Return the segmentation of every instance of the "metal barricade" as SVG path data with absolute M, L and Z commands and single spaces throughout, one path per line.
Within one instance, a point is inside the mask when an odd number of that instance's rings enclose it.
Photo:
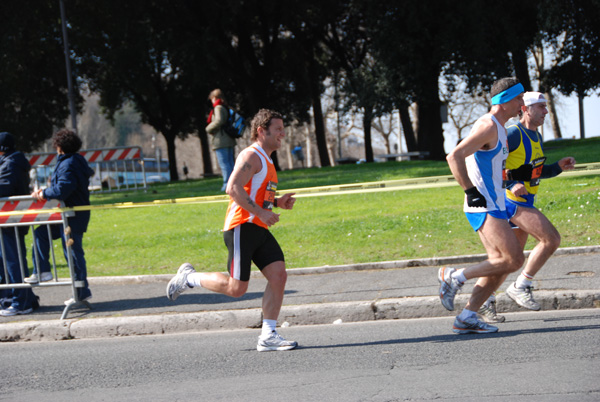
M 137 146 L 130 147 L 124 146 L 125 147 L 103 148 L 82 150 L 79 152 L 96 172 L 99 178 L 99 186 L 93 186 L 92 189 L 98 192 L 107 192 L 131 190 L 137 190 L 139 186 L 145 191 L 147 188 L 146 175 L 143 156 L 141 148 Z M 27 154 L 30 164 L 37 174 L 34 179 L 37 186 L 42 188 L 46 183 L 40 182 L 50 177 L 53 166 L 57 164 L 57 153 L 34 153 Z
M 55 200 L 37 201 L 29 196 L 15 196 L 11 197 L 0 198 L 0 231 L 4 234 L 6 230 L 14 230 L 17 243 L 18 254 L 22 283 L 9 283 L 9 279 L 5 248 L 4 236 L 0 236 L 0 247 L 4 268 L 2 273 L 6 283 L 0 285 L 0 289 L 27 288 L 40 288 L 54 286 L 71 286 L 75 303 L 66 305 L 60 319 L 65 319 L 70 309 L 79 305 L 83 305 L 91 309 L 89 302 L 79 300 L 77 288 L 86 286 L 83 281 L 75 281 L 75 275 L 71 247 L 73 243 L 70 234 L 70 228 L 68 224 L 68 218 L 74 216 L 74 211 L 55 211 L 62 206 L 60 201 Z M 25 269 L 27 262 L 27 256 L 23 255 L 18 232 L 20 227 L 27 226 L 33 227 L 37 225 L 46 225 L 48 232 L 49 243 L 52 263 L 53 281 L 30 284 L 25 282 Z M 70 275 L 70 281 L 62 281 L 58 280 L 55 254 L 49 225 L 57 225 L 62 223 L 65 236 L 65 246 L 67 250 L 67 263 Z M 34 257 L 39 268 L 39 254 L 36 247 L 32 247 L 34 251 Z M 35 245 L 35 235 L 32 229 L 33 243 Z M 42 210 L 49 210 L 47 213 Z

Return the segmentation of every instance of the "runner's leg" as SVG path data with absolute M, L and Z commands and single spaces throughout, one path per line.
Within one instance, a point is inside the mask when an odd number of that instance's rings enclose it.
M 237 298 L 242 296 L 247 292 L 249 281 L 241 281 L 233 278 L 223 273 L 216 273 L 201 273 L 201 286 L 206 289 L 233 297 Z
M 559 233 L 552 223 L 537 209 L 521 207 L 511 220 L 526 234 L 530 234 L 539 242 L 530 253 L 525 267 L 523 272 L 530 277 L 534 277 L 560 245 L 561 237 Z
M 516 271 L 521 267 L 524 261 L 523 253 L 518 240 L 511 228 L 508 221 L 488 216 L 482 227 L 478 231 L 482 242 L 488 254 L 488 260 L 465 269 L 464 274 L 467 279 L 477 277 L 479 278 L 474 288 L 470 299 L 465 308 L 472 311 L 478 311 L 481 306 L 489 297 L 504 281 L 509 273 Z
M 264 319 L 268 319 L 277 320 L 282 305 L 287 278 L 287 274 L 284 261 L 276 261 L 263 268 L 262 273 L 266 277 L 268 282 L 264 292 L 262 306 Z

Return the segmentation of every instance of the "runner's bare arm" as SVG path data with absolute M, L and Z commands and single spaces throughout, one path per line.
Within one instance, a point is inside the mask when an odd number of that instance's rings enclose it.
M 261 170 L 262 164 L 259 157 L 252 150 L 244 150 L 237 158 L 234 169 L 229 179 L 226 191 L 229 196 L 240 206 L 249 212 L 259 217 L 261 221 L 270 226 L 279 221 L 279 214 L 276 214 L 269 210 L 264 209 L 253 201 L 243 187 L 251 180 L 253 176 Z
M 446 158 L 452 173 L 461 187 L 465 190 L 474 187 L 468 176 L 465 159 L 480 149 L 491 149 L 496 143 L 498 136 L 496 125 L 491 119 L 485 118 L 477 121 L 470 135 L 463 140 Z

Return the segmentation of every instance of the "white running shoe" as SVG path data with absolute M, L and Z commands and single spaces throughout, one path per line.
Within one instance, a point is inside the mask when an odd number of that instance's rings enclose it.
M 284 351 L 293 349 L 297 347 L 297 342 L 293 341 L 287 341 L 280 335 L 276 331 L 272 331 L 268 337 L 264 337 L 260 336 L 258 339 L 257 349 L 259 352 L 266 351 Z
M 506 294 L 514 301 L 519 305 L 527 309 L 535 311 L 539 311 L 542 307 L 533 299 L 532 293 L 533 287 L 531 286 L 524 288 L 524 289 L 516 287 L 514 281 L 506 290 Z
M 171 279 L 167 286 L 166 290 L 166 294 L 168 299 L 173 301 L 177 299 L 184 291 L 190 288 L 187 282 L 187 278 L 189 274 L 196 272 L 192 265 L 189 263 L 183 263 L 179 268 L 176 275 Z
M 460 290 L 463 286 L 457 280 L 451 277 L 451 274 L 457 270 L 455 268 L 447 267 L 441 267 L 438 272 L 438 280 L 440 284 L 439 296 L 442 304 L 447 310 L 452 311 L 454 310 L 454 300 L 456 295 Z
M 0 316 L 11 316 L 27 314 L 31 313 L 34 309 L 30 308 L 22 310 L 18 310 L 12 306 L 8 307 L 8 308 L 0 310 Z
M 76 303 L 75 299 L 73 298 L 67 299 L 64 303 L 65 306 L 68 306 Z M 80 300 L 80 302 L 83 302 L 91 300 L 92 296 L 90 294 L 90 296 L 83 298 L 85 299 Z
M 40 277 L 35 273 L 31 275 L 31 276 L 24 279 L 25 284 L 26 283 L 35 283 L 51 281 L 53 278 L 53 276 L 51 272 L 42 272 Z

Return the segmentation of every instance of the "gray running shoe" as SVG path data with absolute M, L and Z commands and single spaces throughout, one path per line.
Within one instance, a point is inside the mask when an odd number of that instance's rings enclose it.
M 179 268 L 176 275 L 171 279 L 167 286 L 166 290 L 167 298 L 172 301 L 176 300 L 179 296 L 181 294 L 190 287 L 187 282 L 187 278 L 189 274 L 196 272 L 192 265 L 189 263 L 183 263 Z
M 533 287 L 531 286 L 524 288 L 524 289 L 516 287 L 514 281 L 506 290 L 506 294 L 514 301 L 519 305 L 527 309 L 537 311 L 541 309 L 541 306 L 533 298 L 532 293 Z
M 272 331 L 272 333 L 268 337 L 264 337 L 260 336 L 258 339 L 257 349 L 259 352 L 266 351 L 282 351 L 289 350 L 293 349 L 297 347 L 297 342 L 293 341 L 287 341 L 280 335 L 276 331 Z
M 458 334 L 477 333 L 493 333 L 498 331 L 497 327 L 493 326 L 479 320 L 475 317 L 472 317 L 465 320 L 461 320 L 457 317 L 454 322 L 452 331 Z
M 505 320 L 505 316 L 497 315 L 496 302 L 492 301 L 486 306 L 485 304 L 480 308 L 478 312 L 482 320 L 487 323 L 503 323 Z
M 447 310 L 452 311 L 454 310 L 454 299 L 459 290 L 463 287 L 457 280 L 452 278 L 451 274 L 457 270 L 455 268 L 445 267 L 441 267 L 438 272 L 438 280 L 440 284 L 439 296 L 442 304 Z

